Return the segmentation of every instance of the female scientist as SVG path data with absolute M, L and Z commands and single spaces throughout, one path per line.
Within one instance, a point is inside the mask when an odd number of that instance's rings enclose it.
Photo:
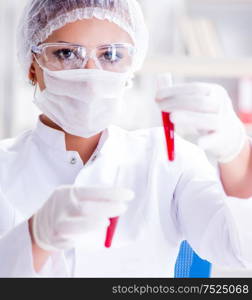
M 176 141 L 176 160 L 171 163 L 167 159 L 163 128 L 155 128 L 130 132 L 111 125 L 117 113 L 125 91 L 135 71 L 141 67 L 147 51 L 148 35 L 141 10 L 136 0 L 31 0 L 27 5 L 19 29 L 19 58 L 27 75 L 38 88 L 34 101 L 42 113 L 34 130 L 27 132 L 16 138 L 1 142 L 0 151 L 0 187 L 6 200 L 23 215 L 22 221 L 6 232 L 0 240 L 0 277 L 46 276 L 55 277 L 69 276 L 92 277 L 172 277 L 181 240 L 186 239 L 200 256 L 216 264 L 240 268 L 251 266 L 252 260 L 251 201 L 226 197 L 215 171 L 208 162 L 202 150 L 178 137 Z M 103 246 L 109 218 L 120 216 L 112 247 L 108 249 Z M 205 100 L 211 90 L 211 86 L 206 89 L 197 86 L 197 101 Z M 177 88 L 176 92 L 192 95 L 194 86 Z M 163 106 L 168 105 L 167 93 L 160 100 Z

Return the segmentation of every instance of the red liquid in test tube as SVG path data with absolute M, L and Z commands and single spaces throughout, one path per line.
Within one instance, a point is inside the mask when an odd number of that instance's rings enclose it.
M 170 120 L 170 113 L 164 112 L 162 112 L 162 116 L 164 129 L 165 133 L 167 148 L 168 157 L 169 161 L 174 161 L 175 156 L 174 147 L 174 125 Z
M 107 229 L 106 235 L 105 244 L 104 244 L 106 248 L 110 248 L 112 244 L 113 239 L 116 229 L 119 219 L 119 217 L 109 218 L 110 224 Z M 117 186 L 118 182 L 119 174 L 119 170 L 117 171 L 115 182 L 115 186 Z
M 106 239 L 105 242 L 105 246 L 106 248 L 110 248 L 112 244 L 113 237 L 116 229 L 119 218 L 120 217 L 116 217 L 114 218 L 110 218 L 110 224 L 107 229 Z
M 174 124 L 171 122 L 170 117 L 170 113 L 168 112 L 162 112 L 162 116 L 163 124 L 165 135 L 167 148 L 168 158 L 169 161 L 174 161 L 175 157 L 175 153 L 174 136 Z M 172 85 L 172 81 L 171 74 L 167 73 L 169 74 L 160 74 L 158 77 L 157 86 L 158 90 L 161 90 L 169 87 Z

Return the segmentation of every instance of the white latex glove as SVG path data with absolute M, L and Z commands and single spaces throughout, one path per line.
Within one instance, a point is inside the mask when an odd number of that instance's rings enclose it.
M 200 147 L 216 158 L 219 163 L 226 163 L 231 161 L 241 152 L 246 140 L 246 133 L 243 125 L 237 116 L 233 109 L 232 103 L 225 89 L 218 85 L 202 83 L 195 83 L 176 85 L 169 87 L 169 81 L 166 87 L 158 90 L 156 100 L 162 112 L 171 112 L 170 118 L 177 130 L 191 136 L 195 137 Z
M 130 190 L 119 188 L 89 188 L 69 186 L 62 186 L 55 190 L 49 199 L 39 211 L 33 216 L 32 223 L 32 227 L 34 239 L 38 246 L 43 249 L 49 251 L 65 250 L 74 247 L 79 243 L 89 248 L 92 243 L 99 247 L 104 245 L 106 231 L 109 224 L 109 218 L 122 215 L 126 211 L 128 201 L 134 197 L 134 193 Z

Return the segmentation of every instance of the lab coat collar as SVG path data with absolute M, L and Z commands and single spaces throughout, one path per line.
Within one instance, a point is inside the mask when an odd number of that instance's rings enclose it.
M 36 134 L 42 141 L 44 143 L 50 148 L 52 148 L 55 150 L 62 151 L 66 151 L 65 139 L 65 135 L 62 131 L 54 129 L 44 124 L 39 117 L 37 123 L 37 125 L 33 133 L 36 137 Z
M 64 132 L 60 131 L 61 130 L 54 129 L 46 125 L 38 118 L 37 125 L 34 131 L 33 130 L 33 134 L 39 136 L 39 137 L 49 148 L 53 148 L 54 150 L 63 152 L 67 152 L 66 147 L 65 140 L 65 136 Z M 111 140 L 115 136 L 114 133 L 115 129 L 116 131 L 116 126 L 111 125 L 106 129 L 103 132 L 100 139 L 97 147 L 95 151 L 97 153 L 99 152 L 100 154 L 105 153 L 110 146 L 112 141 Z

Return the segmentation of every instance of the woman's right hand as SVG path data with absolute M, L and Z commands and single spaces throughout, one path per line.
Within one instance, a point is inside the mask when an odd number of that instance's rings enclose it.
M 88 188 L 72 186 L 62 186 L 55 190 L 49 199 L 37 213 L 31 218 L 31 231 L 32 239 L 36 245 L 41 249 L 49 252 L 69 249 L 75 247 L 80 241 L 82 245 L 89 247 L 93 241 L 99 246 L 104 245 L 106 230 L 109 223 L 109 218 L 120 216 L 126 211 L 128 202 L 135 196 L 131 190 L 119 188 Z M 98 240 L 97 235 L 102 238 Z

